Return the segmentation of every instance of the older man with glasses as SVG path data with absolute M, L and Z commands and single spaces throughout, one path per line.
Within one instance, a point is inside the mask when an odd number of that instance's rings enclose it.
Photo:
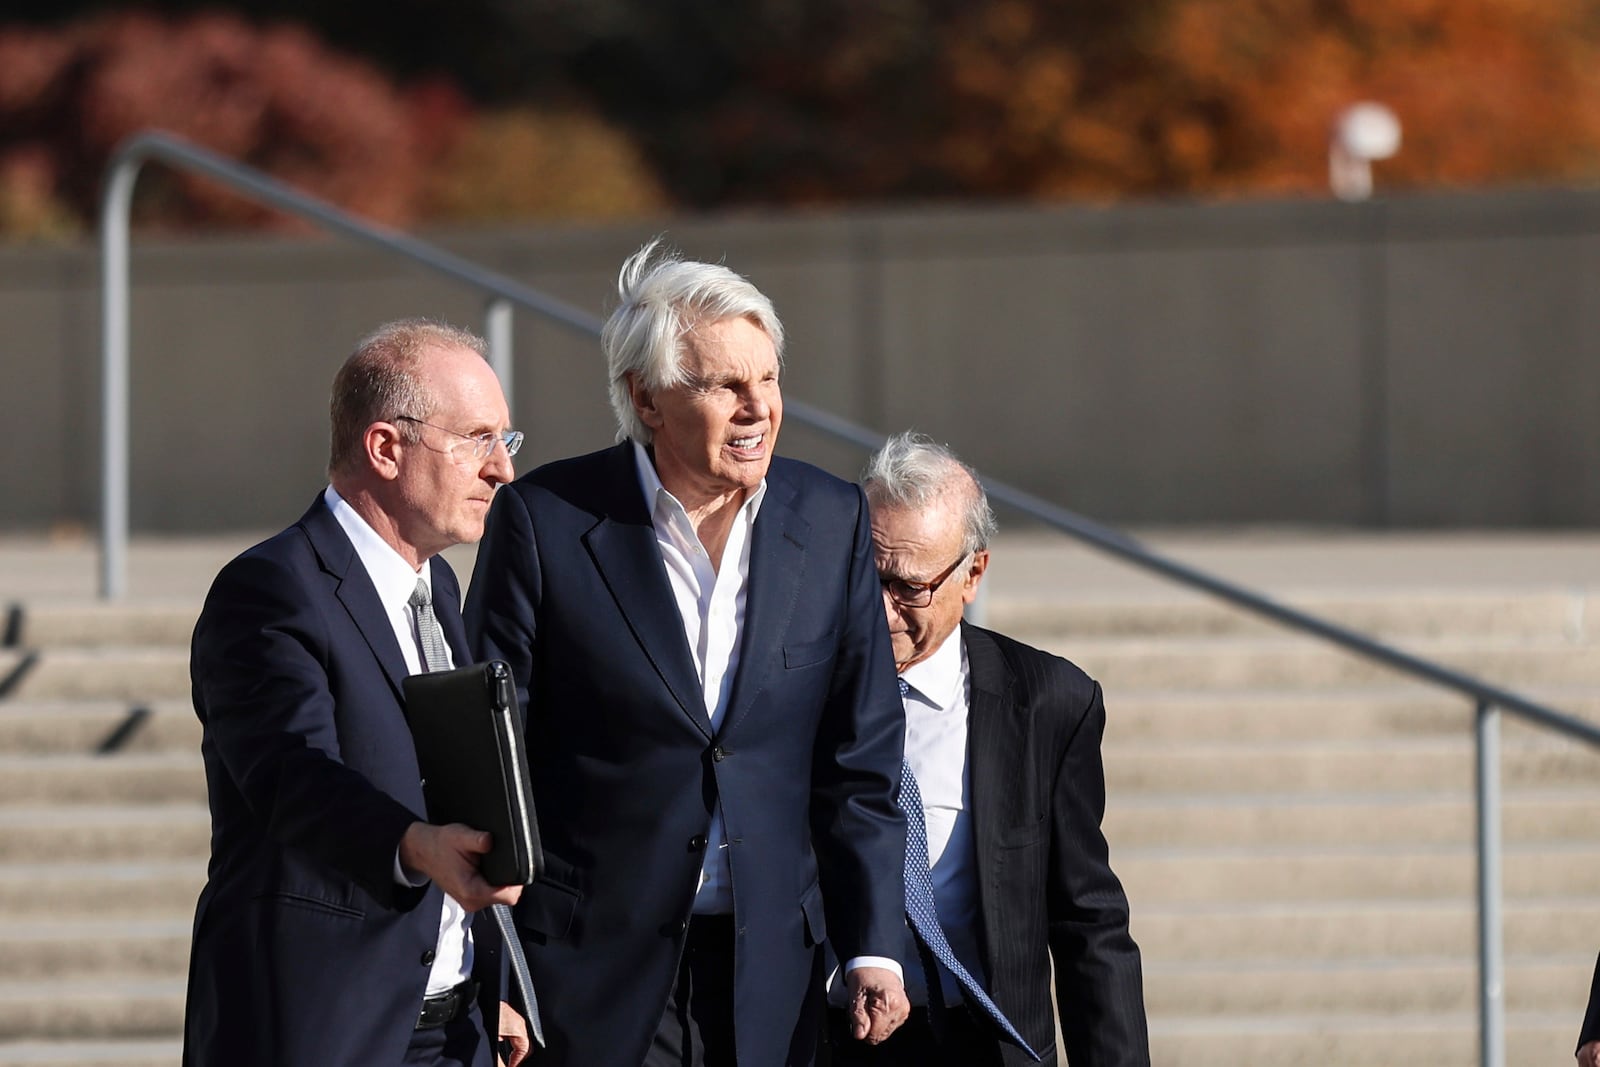
M 909 1021 L 879 1046 L 839 1039 L 846 1020 L 836 1008 L 829 1016 L 835 1064 L 969 1067 L 1067 1061 L 1074 1067 L 1149 1067 L 1139 950 L 1129 935 L 1127 898 L 1111 869 L 1100 825 L 1106 799 L 1100 745 L 1106 718 L 1099 686 L 1071 663 L 961 620 L 986 571 L 995 523 L 985 495 L 973 472 L 949 450 L 920 435 L 901 434 L 873 456 L 862 479 L 871 510 L 872 539 L 906 717 L 905 759 L 900 800 L 908 815 L 906 947 L 906 987 L 914 1007 Z M 1056 1049 L 1053 1013 L 1058 1005 L 1065 1049 Z

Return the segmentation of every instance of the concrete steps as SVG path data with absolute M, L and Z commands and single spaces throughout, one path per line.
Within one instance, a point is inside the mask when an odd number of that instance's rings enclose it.
M 32 980 L 83 981 L 119 976 L 167 982 L 186 973 L 192 920 L 176 918 L 176 908 L 173 916 L 142 920 L 91 914 L 70 918 L 57 916 L 22 920 L 8 919 L 0 925 L 0 983 L 18 983 Z
M 1143 948 L 1156 1065 L 1442 1065 L 1476 1061 L 1476 944 L 1472 710 L 1467 702 L 1205 600 L 1168 594 L 1041 596 L 1037 582 L 991 601 L 989 624 L 1028 642 L 1062 652 L 1096 676 L 1107 690 L 1108 838 L 1134 908 L 1133 932 Z M 113 608 L 60 597 L 13 612 L 0 658 L 0 1064 L 83 1063 L 127 1067 L 177 1063 L 190 924 L 208 853 L 209 822 L 187 675 L 187 644 L 199 601 L 143 601 Z M 1600 754 L 1507 719 L 1503 728 L 1508 1054 L 1512 1064 L 1569 1063 L 1600 928 Z M 1353 582 L 1338 590 L 1284 599 L 1600 723 L 1600 612 L 1586 586 L 1366 592 Z
M 1464 1013 L 1476 1011 L 1476 959 L 1464 956 L 1409 960 L 1153 964 L 1145 969 L 1147 1008 L 1155 1017 L 1188 1014 L 1239 1017 L 1278 1012 L 1309 1014 L 1333 1011 L 1352 1014 L 1398 1013 Z M 1594 961 L 1592 955 L 1529 959 L 1511 958 L 1507 961 L 1508 1012 L 1548 1011 L 1552 1005 L 1573 1003 L 1572 989 L 1587 986 Z
M 1152 1063 L 1189 1067 L 1313 1067 L 1320 1065 L 1360 1067 L 1382 1064 L 1406 1064 L 1415 1067 L 1445 1067 L 1478 1062 L 1477 1021 L 1475 1013 L 1407 1013 L 1386 1011 L 1369 1013 L 1297 1014 L 1275 1012 L 1257 1015 L 1151 1017 Z M 1508 1012 L 1506 1035 L 1506 1062 L 1517 1065 L 1564 1064 L 1572 1060 L 1576 1025 L 1563 1012 Z
M 209 850 L 210 821 L 203 803 L 203 782 L 201 800 L 198 804 L 192 797 L 170 804 L 133 803 L 71 804 L 65 802 L 35 806 L 0 804 L 0 863 L 23 862 L 46 856 L 57 862 L 125 862 L 178 859 L 205 864 Z
M 4 1067 L 64 1067 L 68 1065 L 93 1065 L 97 1067 L 172 1067 L 180 1061 L 181 1041 L 175 1037 L 164 1036 L 156 1039 L 92 1041 L 68 1039 L 60 1041 L 15 1040 L 0 1039 L 0 1064 Z
M 122 978 L 99 976 L 88 979 L 0 982 L 0 1032 L 23 1041 L 152 1038 L 169 1038 L 182 1030 L 185 983 L 181 980 L 158 980 L 145 976 Z
M 188 702 L 68 701 L 10 701 L 0 701 L 0 755 L 60 754 L 83 755 L 114 749 L 120 752 L 198 752 L 201 728 Z
M 1475 840 L 1476 816 L 1474 802 L 1460 790 L 1330 793 L 1244 793 L 1202 792 L 1174 793 L 1125 789 L 1105 815 L 1105 832 L 1119 856 L 1127 851 L 1179 843 L 1189 849 L 1281 846 L 1313 841 L 1328 846 L 1413 846 L 1467 844 Z M 1593 823 L 1600 808 L 1600 786 L 1579 782 L 1567 790 L 1550 788 L 1507 789 L 1500 817 L 1507 842 L 1592 842 Z

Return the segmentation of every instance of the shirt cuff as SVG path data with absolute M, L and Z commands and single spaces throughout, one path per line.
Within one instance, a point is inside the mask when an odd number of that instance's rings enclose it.
M 902 966 L 899 961 L 890 958 L 873 956 L 859 956 L 851 959 L 844 964 L 843 973 L 847 975 L 856 968 L 866 966 L 883 968 L 891 972 L 904 984 L 904 974 Z
M 393 867 L 393 877 L 396 884 L 415 888 L 426 885 L 428 881 L 427 876 L 420 876 L 414 880 L 404 871 L 399 854 L 399 848 L 397 845 Z

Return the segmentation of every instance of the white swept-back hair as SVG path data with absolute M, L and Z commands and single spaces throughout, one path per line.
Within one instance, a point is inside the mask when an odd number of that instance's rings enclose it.
M 656 390 L 682 383 L 683 337 L 700 325 L 743 317 L 762 330 L 772 343 L 781 368 L 785 334 L 771 301 L 747 279 L 723 265 L 686 260 L 663 245 L 659 236 L 644 245 L 623 264 L 618 281 L 619 303 L 602 328 L 601 345 L 607 361 L 610 400 L 618 424 L 617 439 L 650 444 L 653 433 L 637 416 L 627 381 L 631 374 L 647 389 Z

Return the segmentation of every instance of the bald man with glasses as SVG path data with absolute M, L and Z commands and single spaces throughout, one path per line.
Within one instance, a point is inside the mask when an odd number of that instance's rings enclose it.
M 521 445 L 480 337 L 446 324 L 417 319 L 386 324 L 362 341 L 337 374 L 332 388 L 329 481 L 297 523 L 226 564 L 211 587 L 193 636 L 191 671 L 212 820 L 211 859 L 194 920 L 182 1059 L 183 1067 L 496 1067 L 496 1037 L 510 1041 L 506 1067 L 515 1067 L 529 1048 L 525 1022 L 501 998 L 505 977 L 500 934 L 487 909 L 517 902 L 523 889 L 488 885 L 477 869 L 490 835 L 463 825 L 430 823 L 402 697 L 407 675 L 470 663 L 456 576 L 438 553 L 456 544 L 479 540 L 494 493 L 514 476 L 511 458 Z
M 833 1064 L 920 1067 L 991 1067 L 1039 1062 L 1077 1067 L 1149 1067 L 1140 953 L 1130 935 L 1127 897 L 1112 870 L 1100 825 L 1106 799 L 1100 745 L 1106 718 L 1099 685 L 1067 661 L 962 621 L 964 607 L 974 599 L 986 570 L 995 523 L 985 495 L 973 472 L 947 449 L 920 435 L 901 434 L 872 457 L 863 478 L 884 605 L 907 717 L 901 803 L 908 816 L 906 987 L 913 1006 L 911 1019 L 879 1046 L 841 1040 L 845 1018 L 836 1006 L 829 1014 Z M 1053 1015 L 1058 1007 L 1065 1048 L 1056 1047 Z

